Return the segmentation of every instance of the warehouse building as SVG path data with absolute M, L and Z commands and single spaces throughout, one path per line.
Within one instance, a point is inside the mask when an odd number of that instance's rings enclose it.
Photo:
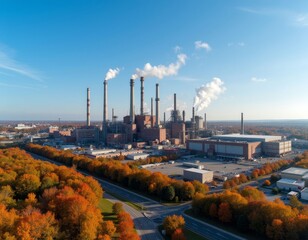
M 284 178 L 298 180 L 308 180 L 308 169 L 295 167 L 291 167 L 281 172 L 281 177 Z M 308 181 L 307 184 L 308 186 Z
M 283 178 L 276 182 L 276 186 L 280 189 L 288 191 L 299 191 L 305 188 L 305 182 L 300 180 L 296 180 L 292 179 Z
M 202 183 L 209 182 L 213 181 L 213 171 L 202 170 L 200 169 L 194 168 L 190 168 L 188 169 L 184 169 L 183 172 L 183 177 L 184 179 L 193 181 L 194 180 L 200 181 Z
M 307 200 L 308 202 L 308 188 L 307 187 L 305 188 L 301 191 L 301 199 L 303 200 Z
M 132 153 L 134 154 L 129 154 L 127 155 L 127 159 L 133 160 L 146 159 L 149 155 L 150 154 L 142 153 Z
M 291 141 L 282 140 L 281 136 L 254 135 L 234 134 L 229 134 L 225 135 L 217 135 L 210 138 L 196 139 L 192 139 L 187 141 L 187 149 L 199 152 L 202 152 L 209 156 L 215 156 L 224 159 L 231 159 L 235 160 L 246 159 L 246 160 L 261 156 L 261 155 L 274 156 L 280 156 L 291 151 Z

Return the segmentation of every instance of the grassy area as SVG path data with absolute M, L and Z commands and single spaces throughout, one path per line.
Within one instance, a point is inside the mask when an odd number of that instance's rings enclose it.
M 136 204 L 138 203 L 131 202 L 121 196 L 118 195 L 107 191 L 105 191 L 109 194 L 123 202 L 128 205 L 139 211 L 145 210 L 145 208 L 140 204 Z
M 185 236 L 187 240 L 205 240 L 207 239 L 203 237 L 185 228 L 184 231 Z
M 102 197 L 99 203 L 99 207 L 101 210 L 104 217 L 104 221 L 105 221 L 109 220 L 115 222 L 113 223 L 117 224 L 117 216 L 114 214 L 113 213 L 112 209 L 113 203 L 103 198 Z

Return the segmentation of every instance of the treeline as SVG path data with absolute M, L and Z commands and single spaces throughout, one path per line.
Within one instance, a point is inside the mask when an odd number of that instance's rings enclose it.
M 308 233 L 308 209 L 307 207 L 299 209 L 286 205 L 279 199 L 277 199 L 272 202 L 266 200 L 264 193 L 252 187 L 247 187 L 242 190 L 234 191 L 225 190 L 223 193 L 206 195 L 200 194 L 196 194 L 192 203 L 192 207 L 194 214 L 204 217 L 215 219 L 225 224 L 232 225 L 244 232 L 253 231 L 261 236 L 265 236 L 271 239 L 307 239 Z
M 308 168 L 308 151 L 306 151 L 302 154 L 297 156 L 296 161 L 297 161 L 295 165 L 296 165 L 296 167 Z
M 268 163 L 264 164 L 261 168 L 255 169 L 252 171 L 251 176 L 248 176 L 244 174 L 240 174 L 239 177 L 234 177 L 231 179 L 224 182 L 223 187 L 223 188 L 227 189 L 235 187 L 238 185 L 245 183 L 253 179 L 255 179 L 261 176 L 267 175 L 277 171 L 283 167 L 284 167 L 288 165 L 293 161 L 291 160 L 280 160 L 272 163 Z
M 107 239 L 112 237 L 106 234 L 106 225 L 98 205 L 99 201 L 102 197 L 103 191 L 99 183 L 91 177 L 85 177 L 74 170 L 63 166 L 57 166 L 46 162 L 35 160 L 28 154 L 24 151 L 17 148 L 0 150 L 0 239 L 14 240 L 15 239 L 78 239 L 82 240 Z
M 208 186 L 197 181 L 190 182 L 186 182 L 179 180 L 172 179 L 165 175 L 159 172 L 153 173 L 145 169 L 139 169 L 131 165 L 120 163 L 122 162 L 102 159 L 91 159 L 84 156 L 79 156 L 67 151 L 61 151 L 54 148 L 33 144 L 30 144 L 25 147 L 29 151 L 46 157 L 53 160 L 61 162 L 69 166 L 75 165 L 77 168 L 88 171 L 91 173 L 118 183 L 129 188 L 147 193 L 151 195 L 156 196 L 165 201 L 182 201 L 191 200 L 196 192 L 203 193 L 208 192 Z

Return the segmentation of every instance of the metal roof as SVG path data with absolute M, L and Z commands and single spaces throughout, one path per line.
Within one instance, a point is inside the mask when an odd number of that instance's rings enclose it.
M 308 169 L 302 168 L 290 167 L 292 168 L 289 168 L 281 172 L 282 173 L 289 174 L 293 174 L 303 176 L 307 173 L 308 173 Z
M 234 134 L 216 135 L 210 138 L 215 139 L 225 139 L 232 140 L 249 141 L 262 141 L 266 142 L 271 141 L 277 141 L 281 140 L 281 136 L 265 135 L 257 135 L 239 134 L 238 133 Z
M 194 168 L 187 168 L 189 169 L 184 169 L 184 171 L 194 172 L 199 173 L 205 173 L 214 172 L 212 171 L 205 170 Z

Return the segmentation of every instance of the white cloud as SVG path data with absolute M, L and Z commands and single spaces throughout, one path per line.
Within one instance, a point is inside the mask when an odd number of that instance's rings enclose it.
M 211 50 L 211 48 L 209 44 L 205 42 L 199 41 L 195 41 L 195 49 L 205 49 L 207 52 Z
M 181 52 L 182 48 L 181 47 L 177 45 L 177 46 L 174 47 L 174 52 L 177 53 Z
M 22 75 L 27 77 L 41 82 L 42 80 L 41 76 L 38 73 L 38 72 L 22 64 L 17 61 L 3 50 L 1 48 L 0 51 L 0 69 L 1 69 L 6 72 L 2 73 L 8 75 L 7 72 L 17 74 Z
M 243 7 L 240 7 L 237 9 L 243 12 L 259 15 L 270 16 L 271 16 L 282 19 L 284 21 L 288 24 L 295 26 L 302 27 L 308 27 L 308 13 L 300 13 L 288 10 L 278 9 L 255 9 Z
M 252 82 L 261 83 L 267 82 L 267 79 L 266 78 L 262 78 L 252 77 L 251 80 Z

